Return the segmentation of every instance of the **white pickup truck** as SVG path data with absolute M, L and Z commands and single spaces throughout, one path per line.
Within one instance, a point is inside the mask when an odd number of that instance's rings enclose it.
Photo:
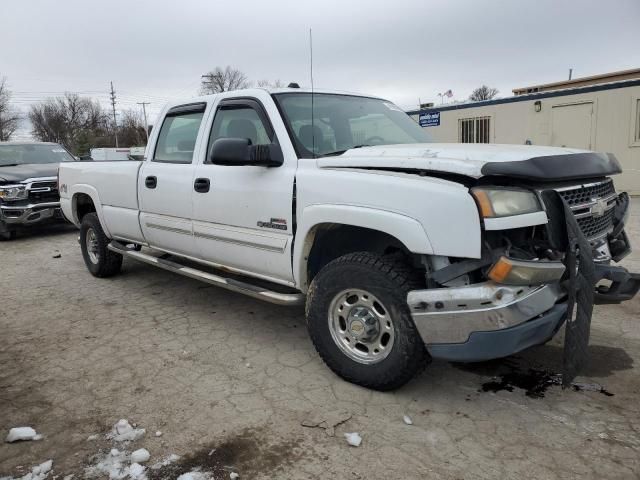
M 621 171 L 614 156 L 566 148 L 430 143 L 425 131 L 390 101 L 365 96 L 287 88 L 233 91 L 169 104 L 163 109 L 142 161 L 61 164 L 59 172 L 60 203 L 66 217 L 80 227 L 80 245 L 88 270 L 98 278 L 117 274 L 125 256 L 266 301 L 288 305 L 306 304 L 308 328 L 315 347 L 328 366 L 346 380 L 381 391 L 396 388 L 408 381 L 434 357 L 457 361 L 477 361 L 503 357 L 550 340 L 567 320 L 581 329 L 580 341 L 571 346 L 572 356 L 586 349 L 592 303 L 616 303 L 632 298 L 640 287 L 640 276 L 612 264 L 631 250 L 624 228 L 629 196 L 616 193 L 610 176 Z

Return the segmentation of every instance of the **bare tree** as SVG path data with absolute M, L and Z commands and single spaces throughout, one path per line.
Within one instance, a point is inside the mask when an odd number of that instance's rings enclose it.
M 127 110 L 122 112 L 118 128 L 118 135 L 121 146 L 142 146 L 146 145 L 145 123 L 140 112 L 135 110 Z
M 11 92 L 8 88 L 5 76 L 0 78 L 0 141 L 8 141 L 18 128 L 20 120 L 20 116 L 10 103 L 11 97 Z
M 90 146 L 95 145 L 100 139 L 106 135 L 109 129 L 109 118 L 107 113 L 103 111 L 98 102 L 85 97 L 81 97 L 76 94 L 67 93 L 63 97 L 51 98 L 41 103 L 32 105 L 28 115 L 32 125 L 32 135 L 42 141 L 52 141 L 62 144 L 75 153 L 85 153 Z
M 202 76 L 201 87 L 201 94 L 211 94 L 240 89 L 249 87 L 250 85 L 245 74 L 237 69 L 228 66 L 225 68 L 217 67 L 208 73 Z
M 257 81 L 257 86 L 260 87 L 280 88 L 284 87 L 284 83 L 279 79 L 272 81 L 265 79 Z
M 490 87 L 483 85 L 473 90 L 472 94 L 470 95 L 469 100 L 474 101 L 480 101 L 489 100 L 495 97 L 499 93 L 498 89 Z

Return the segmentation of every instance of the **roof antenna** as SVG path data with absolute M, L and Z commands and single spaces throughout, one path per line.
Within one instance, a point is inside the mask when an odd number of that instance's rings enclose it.
M 312 137 L 312 150 L 313 158 L 316 158 L 315 143 L 314 113 L 314 93 L 313 70 L 313 53 L 312 34 L 312 30 L 310 27 L 309 32 L 309 37 L 310 59 L 310 71 L 311 93 L 311 115 Z

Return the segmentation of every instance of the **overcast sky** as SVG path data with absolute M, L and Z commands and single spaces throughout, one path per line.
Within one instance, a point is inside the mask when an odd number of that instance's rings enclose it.
M 198 94 L 200 75 L 217 66 L 231 65 L 244 71 L 251 80 L 270 79 L 309 85 L 308 29 L 313 28 L 315 86 L 381 95 L 406 108 L 416 108 L 418 100 L 439 102 L 437 93 L 452 89 L 455 101 L 466 99 L 474 87 L 484 83 L 500 89 L 500 96 L 510 96 L 512 88 L 567 79 L 569 67 L 574 69 L 574 77 L 640 67 L 640 0 L 482 0 L 370 0 L 354 1 L 342 0 L 288 1 L 240 0 L 225 2 L 210 0 L 113 0 L 103 1 L 73 0 L 0 0 L 0 76 L 6 76 L 17 104 L 25 111 L 30 103 L 68 90 L 96 97 L 107 105 L 109 82 L 114 81 L 119 109 L 138 108 L 135 102 L 150 101 L 153 116 L 165 100 Z

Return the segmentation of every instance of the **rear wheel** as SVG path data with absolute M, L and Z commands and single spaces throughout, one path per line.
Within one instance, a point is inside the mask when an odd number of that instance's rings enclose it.
M 123 259 L 122 255 L 113 252 L 108 249 L 109 240 L 106 236 L 100 224 L 99 218 L 94 211 L 85 215 L 82 219 L 80 231 L 80 243 L 81 249 L 85 263 L 89 271 L 96 277 L 108 277 L 116 274 L 120 271 Z
M 381 390 L 390 390 L 400 387 L 422 370 L 428 362 L 429 356 L 411 317 L 406 301 L 407 292 L 418 285 L 411 268 L 399 258 L 382 257 L 368 252 L 347 254 L 333 261 L 324 267 L 313 280 L 307 297 L 307 319 L 310 335 L 317 350 L 327 365 L 337 374 L 346 380 L 370 388 Z

